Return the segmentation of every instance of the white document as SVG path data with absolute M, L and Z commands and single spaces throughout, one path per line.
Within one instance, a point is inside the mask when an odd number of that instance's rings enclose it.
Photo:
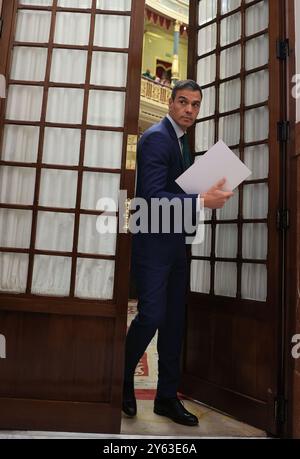
M 175 181 L 187 194 L 198 194 L 206 192 L 222 178 L 226 178 L 226 182 L 222 189 L 225 191 L 232 191 L 242 182 L 249 177 L 252 173 L 245 165 L 228 147 L 222 140 L 220 140 L 202 156 Z

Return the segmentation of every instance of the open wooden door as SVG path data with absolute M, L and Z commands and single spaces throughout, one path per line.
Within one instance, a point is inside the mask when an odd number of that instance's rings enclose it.
M 137 139 L 144 9 L 144 0 L 3 0 L 3 27 L 0 44 L 0 73 L 5 74 L 8 86 L 7 99 L 1 103 L 0 222 L 0 332 L 6 338 L 6 359 L 0 359 L 0 429 L 50 430 L 118 433 L 120 429 L 123 368 L 123 352 L 126 329 L 130 251 L 130 238 L 124 233 L 99 234 L 99 223 L 117 227 L 118 219 L 113 215 L 99 222 L 99 216 L 104 208 L 98 200 L 105 197 L 118 199 L 119 189 L 127 190 L 129 199 L 134 194 L 134 152 Z
M 189 41 L 190 39 L 189 74 L 203 86 L 204 99 L 199 120 L 195 129 L 195 155 L 200 155 L 221 138 L 228 144 L 253 172 L 249 180 L 245 182 L 223 210 L 206 214 L 204 243 L 192 248 L 190 290 L 187 313 L 187 326 L 181 392 L 271 433 L 276 433 L 284 408 L 281 398 L 282 344 L 282 307 L 283 251 L 282 244 L 285 225 L 281 173 L 285 171 L 281 159 L 285 143 L 285 124 L 277 125 L 285 120 L 283 67 L 285 63 L 286 43 L 277 41 L 284 38 L 284 30 L 281 26 L 284 15 L 284 2 L 279 0 L 248 1 L 244 0 L 191 0 Z

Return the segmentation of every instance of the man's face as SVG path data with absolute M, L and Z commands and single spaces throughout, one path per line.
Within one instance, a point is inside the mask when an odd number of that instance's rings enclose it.
M 169 103 L 169 114 L 173 119 L 185 132 L 187 128 L 193 125 L 196 120 L 199 113 L 200 108 L 201 104 L 201 95 L 199 91 L 195 91 L 188 89 L 178 90 L 174 101 L 171 97 Z

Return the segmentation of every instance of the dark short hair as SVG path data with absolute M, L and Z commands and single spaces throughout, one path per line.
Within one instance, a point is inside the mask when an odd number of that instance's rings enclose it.
M 172 91 L 172 95 L 171 96 L 173 100 L 175 100 L 177 92 L 181 90 L 187 89 L 190 90 L 195 91 L 199 91 L 201 95 L 202 98 L 203 96 L 202 88 L 193 80 L 189 79 L 187 80 L 182 80 L 177 82 L 174 87 Z

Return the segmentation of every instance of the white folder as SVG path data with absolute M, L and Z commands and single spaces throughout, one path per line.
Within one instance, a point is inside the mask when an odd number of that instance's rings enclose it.
M 200 194 L 206 192 L 222 178 L 226 178 L 226 182 L 222 189 L 224 191 L 232 191 L 241 183 L 249 177 L 253 173 L 245 165 L 228 147 L 222 140 L 220 140 L 202 156 L 199 157 L 190 168 L 185 171 L 181 176 L 177 178 L 176 182 L 187 194 Z

